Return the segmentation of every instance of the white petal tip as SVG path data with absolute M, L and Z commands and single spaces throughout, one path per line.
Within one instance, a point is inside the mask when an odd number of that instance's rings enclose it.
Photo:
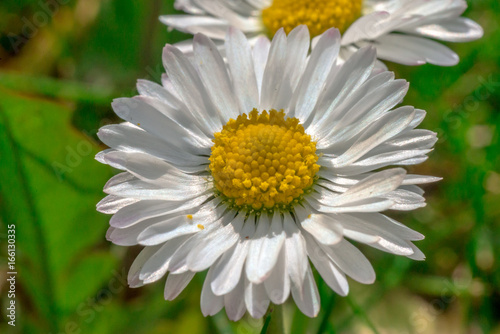
M 106 152 L 102 151 L 98 153 L 95 156 L 95 160 L 103 164 L 106 164 L 104 157 L 105 153 Z

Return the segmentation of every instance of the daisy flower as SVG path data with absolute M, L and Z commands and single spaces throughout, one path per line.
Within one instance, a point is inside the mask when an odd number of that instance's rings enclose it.
M 475 22 L 461 16 L 467 7 L 466 1 L 462 0 L 241 0 L 237 1 L 223 0 L 176 0 L 175 8 L 184 11 L 190 15 L 170 15 L 159 17 L 162 22 L 172 28 L 189 33 L 203 33 L 214 40 L 222 48 L 227 27 L 232 26 L 242 30 L 251 42 L 255 42 L 259 36 L 264 34 L 272 37 L 282 26 L 287 33 L 299 25 L 304 24 L 309 27 L 312 37 L 318 36 L 329 28 L 338 28 L 343 34 L 339 59 L 340 64 L 363 46 L 373 45 L 377 48 L 378 58 L 406 65 L 419 65 L 427 63 L 442 66 L 450 66 L 458 64 L 459 58 L 455 52 L 434 40 L 449 42 L 465 42 L 479 39 L 483 34 L 482 28 Z M 192 39 L 175 45 L 187 53 L 192 52 Z M 384 63 L 377 63 L 378 67 L 385 69 Z
M 98 211 L 112 215 L 106 238 L 116 244 L 125 246 L 140 245 L 145 246 L 130 268 L 128 279 L 130 286 L 137 287 L 157 281 L 166 275 L 165 298 L 171 301 L 186 287 L 196 273 L 207 270 L 201 297 L 201 308 L 204 315 L 214 315 L 224 307 L 230 319 L 238 320 L 247 312 L 254 318 L 263 317 L 270 303 L 283 304 L 290 294 L 301 311 L 311 317 L 318 315 L 320 303 L 310 261 L 327 284 L 340 295 L 348 294 L 347 276 L 366 284 L 374 282 L 375 273 L 368 260 L 348 239 L 388 252 L 423 261 L 424 255 L 411 243 L 424 237 L 381 213 L 385 210 L 411 210 L 425 206 L 421 184 L 438 180 L 432 177 L 407 174 L 401 166 L 416 164 L 425 161 L 436 140 L 435 133 L 417 128 L 426 113 L 411 106 L 396 107 L 407 93 L 408 82 L 394 79 L 393 73 L 372 74 L 377 55 L 373 47 L 361 48 L 341 66 L 336 65 L 340 44 L 340 32 L 333 28 L 322 34 L 309 57 L 310 37 L 307 27 L 301 26 L 286 34 L 282 28 L 276 33 L 272 42 L 262 36 L 252 48 L 242 31 L 230 27 L 226 40 L 227 67 L 215 44 L 205 35 L 195 34 L 193 59 L 189 59 L 171 44 L 165 47 L 163 57 L 166 74 L 162 86 L 141 79 L 137 86 L 140 96 L 116 99 L 111 106 L 126 123 L 102 127 L 97 135 L 110 148 L 98 154 L 97 160 L 123 171 L 109 180 L 103 190 L 109 195 L 97 205 Z

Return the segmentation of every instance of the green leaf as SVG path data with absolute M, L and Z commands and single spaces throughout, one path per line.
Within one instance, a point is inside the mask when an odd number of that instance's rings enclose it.
M 19 95 L 0 87 L 0 152 L 2 152 L 0 168 L 0 193 L 1 217 L 5 225 L 16 224 L 18 282 L 28 295 L 36 312 L 30 312 L 29 321 L 35 323 L 41 329 L 55 333 L 61 328 L 64 318 L 76 312 L 76 306 L 84 299 L 92 295 L 111 276 L 111 272 L 116 265 L 116 258 L 109 252 L 94 253 L 92 249 L 96 243 L 103 242 L 108 218 L 95 212 L 95 205 L 102 196 L 102 186 L 111 174 L 111 170 L 92 159 L 99 149 L 94 141 L 71 126 L 73 106 Z

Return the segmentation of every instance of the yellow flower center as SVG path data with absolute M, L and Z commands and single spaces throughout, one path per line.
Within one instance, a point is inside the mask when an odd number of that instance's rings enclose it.
M 362 0 L 274 0 L 271 6 L 263 10 L 262 15 L 263 22 L 271 38 L 282 26 L 287 34 L 296 27 L 303 24 L 308 26 L 312 38 L 313 37 L 321 34 L 330 28 L 337 28 L 343 33 L 350 24 L 356 20 L 361 14 Z
M 229 202 L 240 209 L 252 210 L 267 209 L 277 207 L 283 209 L 300 201 L 303 194 L 308 191 L 312 186 L 319 168 L 316 152 L 316 143 L 311 141 L 311 137 L 306 134 L 303 127 L 296 118 L 285 118 L 284 112 L 275 110 L 263 111 L 260 115 L 255 108 L 249 115 L 243 114 L 235 120 L 231 119 L 223 128 L 221 132 L 215 133 L 209 167 L 217 190 Z

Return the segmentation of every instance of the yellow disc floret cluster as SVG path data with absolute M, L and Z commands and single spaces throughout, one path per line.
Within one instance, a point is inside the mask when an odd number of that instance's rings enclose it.
M 284 208 L 298 201 L 304 193 L 312 186 L 319 168 L 315 142 L 311 142 L 311 137 L 306 134 L 303 127 L 296 118 L 285 118 L 284 112 L 275 110 L 265 111 L 259 114 L 255 109 L 247 115 L 243 114 L 235 120 L 231 119 L 223 128 L 221 132 L 215 133 L 209 167 L 218 192 L 237 207 L 257 210 L 278 207 Z
M 343 32 L 347 29 L 349 25 L 357 19 L 361 15 L 362 0 L 274 0 L 271 6 L 263 10 L 262 15 L 263 23 L 268 30 L 271 38 L 282 26 L 287 34 L 299 25 L 307 25 L 312 38 L 313 37 L 321 34 L 330 28 L 336 28 Z

